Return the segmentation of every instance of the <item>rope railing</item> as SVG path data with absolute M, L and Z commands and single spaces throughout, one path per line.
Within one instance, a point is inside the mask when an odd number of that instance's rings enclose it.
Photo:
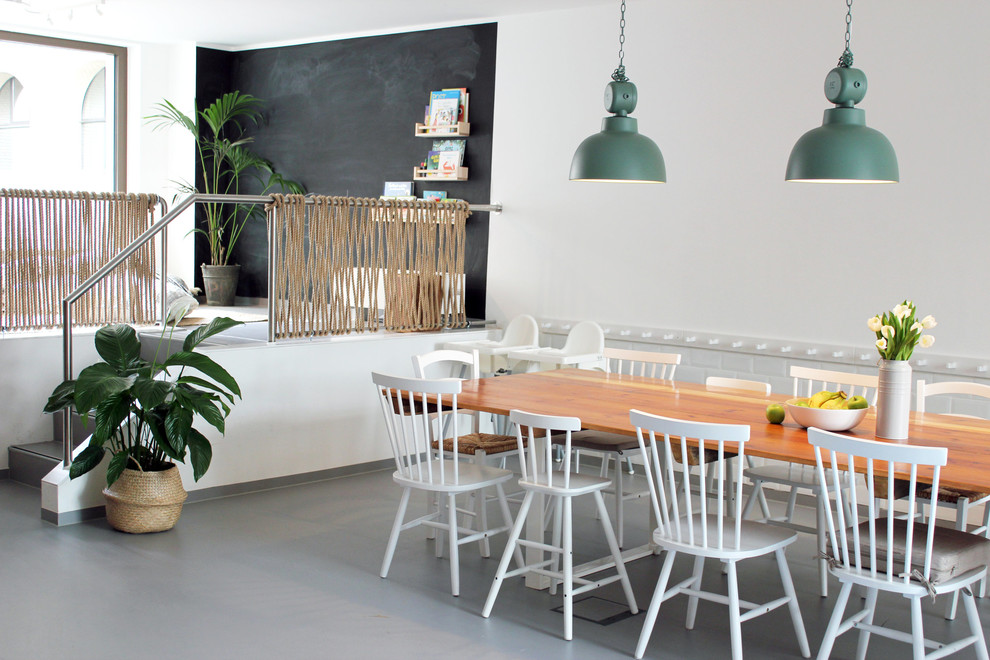
M 393 331 L 418 331 L 465 327 L 465 252 L 466 220 L 470 212 L 467 202 L 436 202 L 291 195 L 274 195 L 269 210 L 270 270 L 269 294 L 271 338 L 324 336 L 383 329 Z
M 53 329 L 63 325 L 61 302 L 82 282 L 109 261 L 153 223 L 158 196 L 145 194 L 76 192 L 2 189 L 0 195 L 0 326 L 5 331 Z M 101 325 L 112 322 L 153 323 L 157 317 L 155 284 L 156 262 L 152 245 L 146 245 L 134 253 L 79 299 L 75 316 L 77 325 Z

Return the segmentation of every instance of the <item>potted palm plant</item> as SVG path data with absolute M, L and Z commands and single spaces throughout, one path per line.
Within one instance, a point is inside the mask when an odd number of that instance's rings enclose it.
M 95 333 L 95 346 L 102 360 L 81 370 L 77 379 L 64 381 L 55 388 L 43 411 L 50 413 L 74 407 L 87 425 L 91 416 L 94 429 L 86 447 L 77 453 L 69 467 L 70 478 L 77 478 L 102 464 L 107 452 L 111 455 L 106 468 L 107 488 L 103 491 L 107 504 L 107 518 L 112 527 L 134 533 L 169 530 L 178 519 L 186 494 L 174 461 L 184 462 L 188 454 L 196 481 L 209 469 L 212 457 L 211 442 L 192 425 L 197 417 L 224 433 L 225 420 L 241 390 L 233 377 L 211 358 L 195 350 L 202 341 L 242 322 L 222 317 L 187 334 L 181 349 L 158 363 L 157 356 L 164 348 L 166 328 L 162 332 L 153 360 L 141 357 L 141 343 L 133 327 L 125 324 L 104 326 Z
M 261 123 L 263 100 L 235 91 L 222 95 L 191 118 L 166 99 L 154 106 L 157 113 L 146 118 L 157 128 L 180 126 L 190 132 L 195 140 L 203 194 L 240 194 L 243 176 L 257 180 L 262 195 L 272 190 L 302 194 L 304 190 L 300 184 L 284 177 L 276 171 L 271 162 L 252 152 L 247 146 L 254 140 L 245 134 L 248 125 Z M 233 305 L 240 265 L 230 263 L 232 251 L 249 219 L 264 214 L 257 205 L 209 203 L 204 205 L 205 223 L 195 231 L 205 236 L 209 245 L 210 263 L 201 265 L 208 305 Z M 195 193 L 197 188 L 187 182 L 176 182 L 182 192 Z

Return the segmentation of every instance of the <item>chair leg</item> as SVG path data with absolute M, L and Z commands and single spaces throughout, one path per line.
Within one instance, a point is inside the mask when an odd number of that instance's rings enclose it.
M 694 561 L 693 574 L 692 572 L 693 582 L 690 584 L 692 589 L 700 590 L 702 583 L 702 576 L 704 565 L 704 556 L 696 556 Z M 693 630 L 694 628 L 697 609 L 699 598 L 693 595 L 689 597 L 685 627 L 689 630 Z
M 920 596 L 910 598 L 911 608 L 912 634 L 912 656 L 913 660 L 924 660 L 925 656 L 925 643 L 921 600 Z
M 828 660 L 833 646 L 838 635 L 838 630 L 843 620 L 844 613 L 853 585 L 851 582 L 844 582 L 841 588 L 834 607 L 833 612 L 826 630 L 817 656 L 817 660 Z
M 627 472 L 631 475 L 635 474 L 635 472 L 631 459 L 631 455 L 630 457 L 626 457 Z
M 767 520 L 771 518 L 771 514 L 769 508 L 765 495 L 761 487 L 757 489 L 754 487 L 753 495 L 757 495 L 758 499 L 764 519 Z M 755 465 L 752 457 L 747 455 L 746 459 L 748 467 L 753 468 Z M 749 504 L 749 500 L 747 500 L 747 505 Z
M 775 551 L 776 560 L 784 592 L 789 599 L 788 606 L 799 647 L 803 657 L 810 658 L 811 652 L 796 593 L 784 550 L 782 548 Z
M 507 544 L 482 611 L 482 615 L 485 619 L 489 617 L 513 555 L 518 548 L 518 540 L 525 524 L 527 515 L 534 496 L 533 491 L 527 491 L 524 497 L 508 539 Z
M 502 484 L 498 483 L 495 486 L 499 505 L 501 512 L 503 524 L 511 530 L 514 526 L 514 522 L 508 504 L 508 500 L 503 488 Z M 514 549 L 517 567 L 522 567 L 524 564 L 524 559 L 517 543 Z
M 863 608 L 868 612 L 864 618 L 863 623 L 868 624 L 872 624 L 875 611 L 878 594 L 878 589 L 874 588 L 867 589 L 866 601 Z M 860 629 L 856 656 L 857 660 L 865 660 L 871 633 L 868 630 Z
M 623 559 L 609 520 L 602 495 L 600 491 L 593 491 L 597 506 L 602 518 L 602 525 L 611 554 L 616 564 L 616 570 L 619 576 L 630 610 L 633 615 L 639 612 Z M 620 464 L 617 459 L 617 466 Z
M 451 583 L 452 595 L 459 596 L 459 553 L 457 521 L 456 495 L 450 494 L 447 499 L 448 514 L 447 517 L 448 527 L 447 531 L 449 546 L 449 554 L 451 566 Z
M 753 479 L 753 488 L 746 502 L 741 515 L 742 519 L 747 519 L 751 512 L 754 504 L 758 501 L 759 498 L 763 498 L 763 502 L 765 503 L 765 498 L 762 491 L 763 481 L 759 479 Z M 768 519 L 770 518 L 769 511 L 768 510 L 764 517 Z
M 572 497 L 563 497 L 560 508 L 563 508 L 562 523 L 562 548 L 563 570 L 563 603 L 564 625 L 564 639 L 570 641 L 573 637 L 573 556 Z
M 411 492 L 411 488 L 404 488 L 400 500 L 388 542 L 384 559 L 379 576 L 386 579 L 394 553 Z
M 728 592 L 728 603 L 730 634 L 732 657 L 733 660 L 742 660 L 743 656 L 741 629 L 741 615 L 738 591 L 737 568 L 737 562 L 731 561 L 727 562 Z
M 955 529 L 962 531 L 966 531 L 968 527 L 969 503 L 968 498 L 960 497 L 957 502 L 956 511 Z M 955 591 L 947 603 L 944 618 L 948 620 L 953 620 L 956 618 L 959 596 L 959 591 Z
M 635 660 L 640 660 L 644 654 L 657 619 L 660 606 L 663 601 L 676 552 L 668 551 L 649 606 L 646 612 L 644 621 L 634 654 Z
M 428 491 L 425 492 L 426 500 L 426 509 L 428 513 L 430 513 L 438 510 L 437 504 L 436 493 Z M 431 540 L 436 538 L 436 529 L 428 526 L 426 539 Z
M 815 493 L 816 519 L 816 528 L 817 542 L 819 553 L 823 556 L 818 559 L 819 587 L 819 595 L 824 598 L 828 596 L 828 560 L 823 557 L 828 554 L 826 535 L 825 500 L 821 492 L 817 491 Z
M 477 531 L 487 531 L 489 528 L 487 514 L 487 501 L 485 489 L 479 489 L 475 495 L 475 516 Z M 490 545 L 488 536 L 486 534 L 479 542 L 480 555 L 485 558 L 490 557 Z
M 623 497 L 624 493 L 623 474 L 620 458 L 616 454 L 615 461 L 616 467 L 614 484 L 615 490 L 616 532 L 617 543 L 620 548 L 624 547 L 624 502 Z
M 961 590 L 963 603 L 971 633 L 976 639 L 974 646 L 977 657 L 981 660 L 990 660 L 984 635 L 983 628 L 980 623 L 979 614 L 972 592 L 968 586 Z
M 561 496 L 554 496 L 554 509 L 551 545 L 556 548 L 562 548 L 562 543 L 561 537 L 562 531 L 562 522 L 563 508 Z M 551 571 L 555 573 L 560 573 L 560 564 L 562 557 L 561 553 L 554 553 L 552 558 Z M 557 591 L 557 585 L 560 580 L 556 578 L 551 578 L 549 589 L 549 595 L 555 595 Z

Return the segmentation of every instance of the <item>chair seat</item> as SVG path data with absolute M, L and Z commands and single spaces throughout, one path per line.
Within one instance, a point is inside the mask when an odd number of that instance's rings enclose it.
M 734 549 L 735 543 L 735 521 L 727 517 L 723 522 L 723 547 L 702 547 L 690 544 L 689 525 L 693 527 L 694 539 L 700 543 L 702 526 L 707 526 L 709 545 L 716 546 L 718 518 L 709 514 L 703 522 L 700 514 L 695 514 L 689 519 L 686 515 L 680 518 L 680 534 L 673 519 L 665 532 L 658 528 L 653 531 L 654 542 L 667 550 L 689 552 L 693 555 L 707 557 L 718 557 L 728 561 L 767 554 L 792 543 L 797 537 L 795 532 L 755 521 L 743 520 L 741 524 L 740 545 L 738 550 Z
M 820 489 L 814 470 L 806 469 L 802 466 L 787 464 L 774 464 L 744 469 L 744 475 L 752 480 L 756 479 L 815 490 Z
M 564 474 L 559 472 L 553 472 L 553 485 L 548 485 L 544 482 L 536 482 L 520 479 L 519 484 L 522 488 L 543 494 L 576 496 L 603 489 L 611 485 L 611 479 L 579 473 L 570 473 L 569 487 L 565 488 L 563 484 Z
M 990 497 L 990 493 L 984 492 L 947 488 L 939 486 L 937 500 L 940 502 L 950 504 L 957 504 L 959 499 L 967 499 L 972 503 Z M 919 496 L 924 499 L 930 499 L 931 495 L 931 487 L 921 489 Z
M 403 476 L 398 470 L 393 475 L 393 480 L 400 485 L 413 487 L 425 490 L 452 493 L 466 492 L 490 486 L 510 480 L 515 476 L 512 471 L 499 468 L 462 461 L 456 461 L 449 459 L 439 460 L 435 459 L 430 461 L 433 475 L 427 475 L 427 467 L 425 462 L 422 466 L 423 479 L 419 479 Z M 443 466 L 443 475 L 441 479 L 441 462 Z M 457 471 L 457 476 L 455 481 L 455 462 Z M 418 471 L 414 467 L 413 474 Z
M 572 448 L 584 449 L 607 452 L 626 451 L 638 449 L 638 440 L 634 437 L 611 433 L 588 430 L 582 430 L 571 435 L 571 444 Z M 551 439 L 554 444 L 564 444 L 566 438 L 562 435 L 554 435 Z
M 950 528 L 936 527 L 931 556 L 931 568 L 928 581 L 935 585 L 946 582 L 990 563 L 990 540 L 981 536 Z M 906 519 L 894 518 L 894 571 L 898 574 L 902 573 L 905 556 Z M 927 532 L 927 523 L 916 523 L 914 527 L 914 540 L 911 561 L 912 569 L 923 571 L 926 554 L 925 540 Z M 876 519 L 877 539 L 876 553 L 879 570 L 885 570 L 887 558 L 886 528 L 888 517 Z M 869 520 L 859 523 L 860 539 L 869 539 Z M 867 567 L 870 554 L 869 547 L 862 547 L 861 554 Z M 846 532 L 850 542 L 853 538 L 851 529 Z
M 460 436 L 458 440 L 458 453 L 473 455 L 479 451 L 484 451 L 486 455 L 498 454 L 517 450 L 517 441 L 514 436 L 500 435 L 485 433 L 471 433 Z M 453 452 L 453 440 L 448 438 L 443 440 L 443 448 L 445 452 Z M 435 439 L 432 443 L 433 449 L 438 449 L 439 443 Z M 527 442 L 524 438 L 524 448 Z

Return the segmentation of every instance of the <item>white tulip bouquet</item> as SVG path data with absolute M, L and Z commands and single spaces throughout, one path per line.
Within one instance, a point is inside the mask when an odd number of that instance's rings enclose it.
M 916 320 L 916 308 L 913 302 L 906 300 L 902 303 L 897 305 L 891 310 L 871 318 L 868 322 L 869 329 L 877 334 L 875 344 L 882 358 L 888 360 L 910 360 L 915 347 L 919 345 L 924 349 L 933 345 L 935 340 L 933 335 L 921 333 L 938 325 L 931 314 L 920 320 Z

